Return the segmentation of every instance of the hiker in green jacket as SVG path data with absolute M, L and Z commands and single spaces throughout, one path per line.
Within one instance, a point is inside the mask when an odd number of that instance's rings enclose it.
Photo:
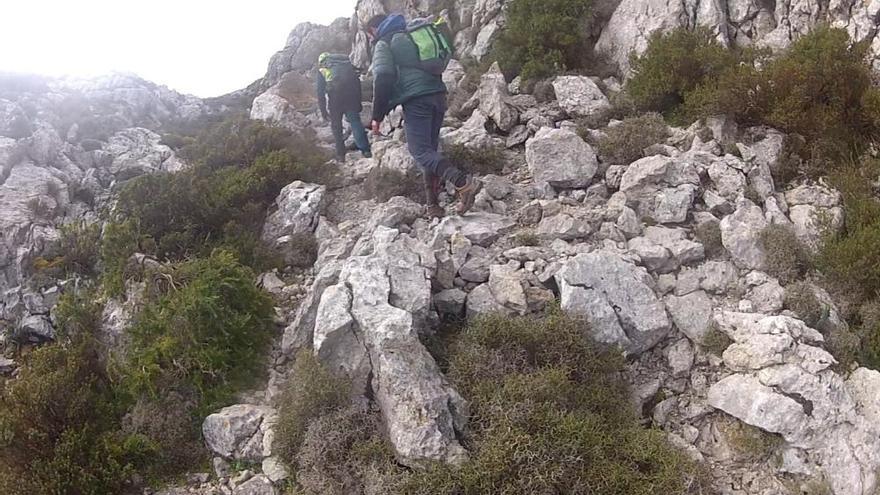
M 367 25 L 367 33 L 374 44 L 372 70 L 374 78 L 373 110 L 371 128 L 378 134 L 380 123 L 390 111 L 398 105 L 403 106 L 406 137 L 409 152 L 423 170 L 429 215 L 440 218 L 444 213 L 438 202 L 441 179 L 453 183 L 458 197 L 457 212 L 462 215 L 471 208 L 482 185 L 478 179 L 462 171 L 439 151 L 439 134 L 446 111 L 446 87 L 442 79 L 442 73 L 453 49 L 446 40 L 437 36 L 438 31 L 418 30 L 413 26 L 408 27 L 404 17 L 398 14 L 374 16 Z M 444 48 L 438 57 L 437 46 Z M 429 56 L 437 57 L 428 61 Z
M 342 121 L 344 115 L 350 125 L 355 143 L 364 157 L 368 158 L 372 157 L 370 144 L 360 114 L 362 110 L 362 97 L 361 84 L 356 70 L 350 62 L 348 55 L 323 53 L 318 57 L 318 72 L 316 76 L 316 91 L 322 117 L 330 122 L 335 142 L 336 158 L 340 163 L 345 161 L 345 146 Z

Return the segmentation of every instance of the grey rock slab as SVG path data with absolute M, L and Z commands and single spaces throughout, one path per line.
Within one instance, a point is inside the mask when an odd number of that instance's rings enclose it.
M 713 305 L 711 298 L 703 291 L 698 291 L 682 296 L 669 296 L 665 298 L 665 303 L 675 325 L 683 333 L 694 343 L 701 344 L 705 341 L 705 337 L 711 328 Z
M 479 212 L 471 212 L 463 216 L 445 217 L 435 229 L 432 246 L 439 247 L 448 240 L 454 233 L 460 233 L 472 243 L 481 246 L 488 246 L 503 235 L 510 232 L 516 225 L 516 221 L 506 216 L 491 213 Z
M 554 79 L 552 83 L 559 104 L 571 117 L 586 117 L 598 114 L 611 108 L 609 100 L 592 79 L 582 76 L 559 76 Z
M 767 261 L 766 255 L 760 240 L 761 233 L 768 225 L 760 207 L 746 200 L 742 202 L 734 213 L 722 219 L 720 226 L 722 235 L 722 243 L 731 255 L 736 265 L 745 268 L 759 270 L 765 270 Z
M 534 136 L 526 142 L 526 160 L 535 182 L 549 182 L 553 187 L 570 188 L 580 188 L 588 186 L 591 182 L 598 169 L 598 158 L 592 147 L 581 139 L 575 132 L 563 129 L 541 128 Z
M 650 286 L 652 282 L 647 272 L 624 260 L 618 255 L 604 251 L 581 254 L 568 261 L 555 276 L 560 289 L 562 309 L 584 316 L 592 323 L 593 329 L 605 342 L 620 344 L 628 353 L 637 354 L 649 349 L 661 341 L 669 332 L 672 326 L 663 303 L 659 300 Z
M 268 217 L 264 225 L 263 238 L 267 242 L 272 243 L 284 236 L 307 233 L 313 233 L 318 224 L 320 210 L 326 190 L 325 186 L 296 181 L 283 188 L 276 200 L 277 210 Z

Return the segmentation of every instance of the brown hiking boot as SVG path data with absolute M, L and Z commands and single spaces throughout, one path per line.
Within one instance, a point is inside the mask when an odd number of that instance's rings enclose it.
M 462 215 L 471 209 L 475 201 L 475 198 L 482 188 L 482 182 L 474 176 L 468 176 L 465 184 L 461 187 L 456 188 L 456 193 L 458 197 L 458 203 L 456 207 L 456 210 L 459 215 Z

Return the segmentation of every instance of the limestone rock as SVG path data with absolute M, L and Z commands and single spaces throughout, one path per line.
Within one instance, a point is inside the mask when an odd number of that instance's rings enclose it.
M 598 114 L 606 110 L 610 109 L 611 105 L 608 99 L 597 85 L 590 78 L 582 76 L 559 76 L 554 79 L 552 84 L 558 101 L 563 110 L 573 117 L 586 117 Z
M 648 217 L 660 223 L 676 223 L 685 221 L 701 182 L 694 163 L 658 155 L 643 158 L 631 164 L 626 170 L 621 178 L 620 191 L 626 195 L 627 205 L 634 209 L 641 217 Z
M 581 254 L 568 261 L 556 275 L 556 280 L 560 289 L 562 309 L 583 316 L 591 323 L 591 330 L 598 341 L 619 345 L 629 353 L 636 354 L 650 349 L 667 335 L 671 326 L 665 307 L 649 286 L 650 278 L 645 271 L 625 261 L 617 255 L 602 250 L 593 253 Z
M 683 296 L 668 296 L 665 300 L 666 306 L 676 327 L 682 332 L 693 342 L 697 344 L 703 344 L 712 324 L 713 306 L 711 298 L 703 291 L 697 291 Z
M 526 159 L 535 182 L 545 181 L 556 187 L 567 188 L 582 188 L 589 185 L 598 168 L 598 160 L 595 152 L 591 146 L 585 142 L 573 131 L 561 129 L 541 128 L 536 135 L 526 143 Z
M 757 270 L 762 270 L 766 268 L 766 256 L 760 240 L 761 232 L 768 226 L 761 209 L 746 199 L 733 214 L 723 218 L 720 225 L 722 236 L 722 242 L 724 246 L 730 253 L 736 264 L 741 267 Z
M 232 492 L 233 495 L 276 495 L 276 491 L 270 479 L 266 476 L 262 475 L 258 475 L 235 487 L 235 488 Z
M 477 95 L 480 102 L 479 110 L 493 120 L 500 130 L 504 132 L 510 131 L 519 121 L 519 115 L 514 106 L 510 104 L 507 84 L 497 62 L 490 67 L 488 72 L 482 76 Z
M 265 241 L 271 243 L 277 243 L 281 237 L 307 233 L 313 233 L 317 225 L 321 207 L 327 187 L 314 184 L 304 183 L 300 181 L 296 181 L 283 188 L 276 200 L 277 210 L 268 217 L 265 223 L 262 236 Z
M 251 461 L 262 461 L 262 454 L 263 432 L 261 428 L 264 421 L 275 414 L 271 408 L 246 404 L 239 404 L 227 407 L 216 413 L 210 415 L 203 421 L 202 432 L 206 443 L 212 452 L 227 459 L 237 459 Z

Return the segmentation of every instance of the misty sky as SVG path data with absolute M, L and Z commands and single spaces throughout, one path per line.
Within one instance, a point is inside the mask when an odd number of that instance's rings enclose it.
M 151 81 L 166 85 L 178 91 L 203 97 L 216 96 L 244 87 L 263 75 L 271 55 L 282 48 L 289 32 L 298 23 L 308 21 L 326 24 L 338 17 L 351 17 L 357 0 L 138 0 L 0 0 L 0 19 L 0 71 L 27 72 L 48 75 L 93 75 L 116 71 L 133 72 Z

